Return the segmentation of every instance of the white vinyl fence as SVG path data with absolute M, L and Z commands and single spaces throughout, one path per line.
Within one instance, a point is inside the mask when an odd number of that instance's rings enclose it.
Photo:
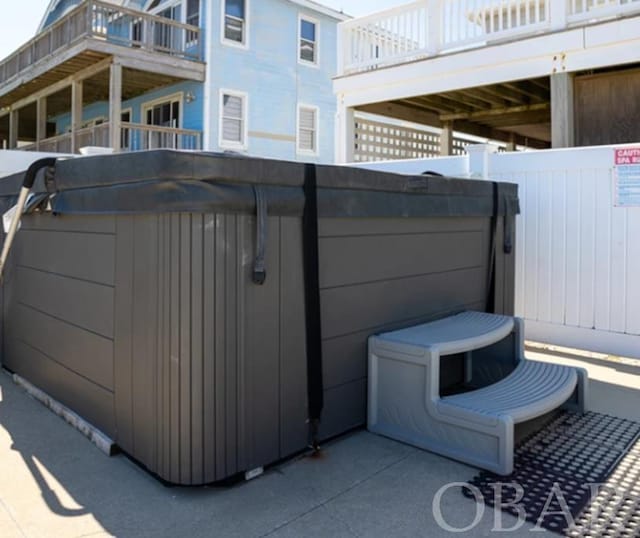
M 640 357 L 640 207 L 615 207 L 615 150 L 630 146 L 606 146 L 511 153 L 496 153 L 494 147 L 471 146 L 466 156 L 359 164 L 367 168 L 414 174 L 430 170 L 448 175 L 510 181 L 518 184 L 522 214 L 517 218 L 516 249 L 516 314 L 526 319 L 527 339 L 625 356 Z

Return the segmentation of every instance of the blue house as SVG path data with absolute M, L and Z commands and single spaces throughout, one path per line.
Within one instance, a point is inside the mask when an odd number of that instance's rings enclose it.
M 71 153 L 86 147 L 105 147 L 120 151 L 166 148 L 230 151 L 257 156 L 323 162 L 334 162 L 336 100 L 331 86 L 337 63 L 337 24 L 348 17 L 310 0 L 52 0 L 35 37 L 0 63 L 0 147 Z

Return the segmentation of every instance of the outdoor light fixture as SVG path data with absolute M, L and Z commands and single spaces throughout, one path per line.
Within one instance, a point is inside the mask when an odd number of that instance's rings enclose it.
M 185 98 L 187 104 L 189 104 L 195 101 L 196 99 L 196 97 L 194 93 L 190 91 L 186 93 Z

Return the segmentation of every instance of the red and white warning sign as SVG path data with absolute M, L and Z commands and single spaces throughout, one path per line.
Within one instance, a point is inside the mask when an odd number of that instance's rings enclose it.
M 615 165 L 631 165 L 640 164 L 640 146 L 632 147 L 620 149 L 615 149 Z
M 636 207 L 640 206 L 640 146 L 631 146 L 624 148 L 618 148 L 614 149 L 614 160 L 615 200 L 614 204 L 619 207 Z

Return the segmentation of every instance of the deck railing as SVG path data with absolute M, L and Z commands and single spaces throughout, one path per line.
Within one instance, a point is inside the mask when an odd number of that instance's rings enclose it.
M 191 60 L 202 60 L 201 32 L 199 28 L 169 19 L 95 0 L 87 0 L 47 28 L 0 63 L 0 85 L 17 76 L 28 67 L 66 49 L 85 38 L 93 38 L 132 48 L 138 48 Z
M 338 74 L 343 75 L 434 56 L 442 53 L 482 46 L 504 40 L 525 37 L 552 30 L 558 30 L 617 16 L 622 16 L 640 12 L 640 0 L 419 0 L 364 17 L 349 20 L 340 24 L 340 50 Z
M 201 131 L 122 122 L 120 128 L 120 139 L 121 151 L 137 151 L 151 149 L 180 149 L 197 150 L 202 149 Z M 75 149 L 92 146 L 99 147 L 110 147 L 110 125 L 109 122 L 81 129 L 75 132 Z M 72 153 L 72 132 L 41 140 L 38 144 L 34 143 L 19 148 L 23 150 L 60 153 Z

